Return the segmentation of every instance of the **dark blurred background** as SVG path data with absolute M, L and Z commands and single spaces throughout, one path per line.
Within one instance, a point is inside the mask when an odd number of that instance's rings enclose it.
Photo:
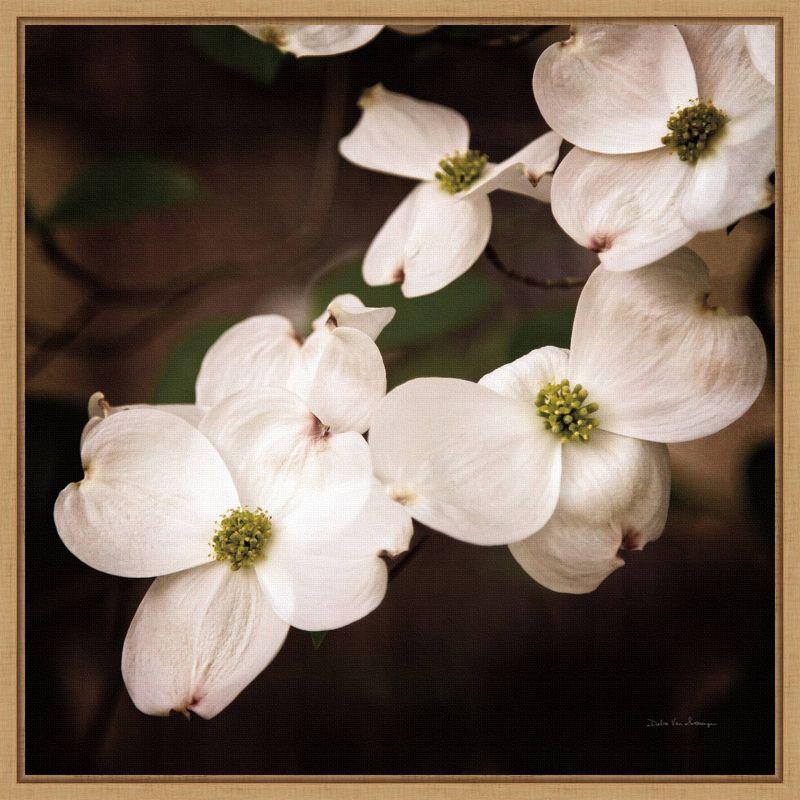
M 128 624 L 149 583 L 95 573 L 66 552 L 52 524 L 52 506 L 60 488 L 81 476 L 78 445 L 89 394 L 102 389 L 113 403 L 192 401 L 194 376 L 206 347 L 235 320 L 266 310 L 287 315 L 303 330 L 335 292 L 354 289 L 369 304 L 397 304 L 398 316 L 380 338 L 392 385 L 426 373 L 474 378 L 544 343 L 567 346 L 577 289 L 526 287 L 501 275 L 483 260 L 448 289 L 424 299 L 403 301 L 394 287 L 368 291 L 359 278 L 359 260 L 372 237 L 413 183 L 355 168 L 339 158 L 335 145 L 359 118 L 355 100 L 373 83 L 456 108 L 470 120 L 474 145 L 499 162 L 545 130 L 530 89 L 537 54 L 565 31 L 554 27 L 442 27 L 417 37 L 386 30 L 361 50 L 334 57 L 296 60 L 229 27 L 111 26 L 27 26 L 26 31 L 26 645 L 25 752 L 27 774 L 772 774 L 774 765 L 774 374 L 754 407 L 734 426 L 706 440 L 672 447 L 675 493 L 665 534 L 588 596 L 558 595 L 533 583 L 504 548 L 477 548 L 419 529 L 412 555 L 395 569 L 384 605 L 359 623 L 329 633 L 317 649 L 308 633 L 293 630 L 275 661 L 215 720 L 146 717 L 133 707 L 120 677 L 120 652 Z M 711 265 L 716 303 L 756 318 L 773 353 L 773 220 L 762 214 L 743 219 L 732 231 L 701 235 L 691 244 Z M 596 260 L 561 233 L 545 204 L 495 192 L 493 242 L 508 264 L 521 273 L 554 279 L 589 273 Z

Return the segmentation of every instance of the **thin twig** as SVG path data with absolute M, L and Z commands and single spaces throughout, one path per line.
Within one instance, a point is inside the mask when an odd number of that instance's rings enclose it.
M 489 263 L 496 269 L 510 279 L 528 286 L 547 288 L 567 288 L 585 285 L 589 276 L 568 276 L 556 279 L 542 279 L 521 273 L 505 264 L 491 243 L 488 243 L 484 251 L 484 255 Z
M 172 313 L 181 302 L 195 296 L 198 290 L 224 278 L 229 278 L 237 272 L 251 271 L 245 268 L 226 265 L 217 265 L 201 275 L 199 280 L 179 288 L 166 296 L 162 296 L 160 305 L 151 313 L 134 323 L 118 336 L 101 338 L 89 336 L 85 331 L 87 326 L 102 310 L 97 293 L 93 293 L 59 328 L 53 328 L 41 323 L 26 321 L 26 339 L 35 345 L 35 349 L 28 358 L 26 368 L 28 380 L 32 379 L 60 350 L 103 358 L 118 356 L 136 347 L 147 343 L 161 332 L 160 324 L 172 320 Z M 101 299 L 107 298 L 100 294 Z

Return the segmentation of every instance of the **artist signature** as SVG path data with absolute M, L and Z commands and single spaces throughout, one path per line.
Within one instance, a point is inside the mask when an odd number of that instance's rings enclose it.
M 680 720 L 672 717 L 670 720 L 658 719 L 647 719 L 646 727 L 650 728 L 655 727 L 701 727 L 708 728 L 717 726 L 720 723 L 714 722 L 708 722 L 696 720 L 690 716 L 685 720 Z

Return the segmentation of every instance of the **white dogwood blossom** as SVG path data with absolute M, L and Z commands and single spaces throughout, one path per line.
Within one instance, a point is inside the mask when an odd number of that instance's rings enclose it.
M 366 44 L 377 36 L 383 30 L 384 25 L 324 24 L 296 24 L 277 22 L 241 25 L 241 29 L 263 42 L 270 44 L 282 51 L 291 53 L 298 57 L 311 56 L 327 56 L 352 51 Z
M 394 315 L 394 308 L 367 308 L 355 295 L 341 295 L 332 300 L 325 313 L 326 325 L 319 325 L 304 342 L 288 319 L 278 315 L 262 315 L 251 317 L 231 327 L 209 348 L 203 360 L 196 382 L 196 403 L 203 408 L 211 408 L 231 394 L 243 390 L 257 391 L 262 387 L 276 386 L 288 389 L 302 398 L 325 426 L 336 432 L 351 430 L 362 432 L 367 430 L 371 413 L 386 391 L 386 374 L 382 356 L 374 340 Z
M 660 535 L 665 523 L 669 494 L 669 464 L 665 443 L 692 440 L 715 433 L 741 416 L 760 393 L 766 374 L 766 345 L 752 320 L 709 306 L 708 269 L 693 252 L 683 249 L 657 263 L 624 275 L 598 267 L 588 280 L 577 305 L 570 350 L 544 346 L 485 376 L 478 384 L 456 379 L 417 378 L 387 394 L 375 414 L 369 438 L 375 472 L 389 496 L 420 522 L 455 538 L 482 545 L 510 544 L 514 556 L 535 580 L 559 592 L 589 592 L 622 563 L 619 548 L 638 548 Z
M 561 138 L 549 131 L 500 164 L 491 164 L 485 154 L 469 148 L 470 133 L 467 121 L 455 110 L 387 90 L 378 84 L 364 91 L 358 103 L 363 113 L 355 128 L 338 143 L 341 156 L 361 167 L 421 181 L 390 216 L 371 243 L 363 264 L 364 279 L 370 286 L 401 282 L 404 295 L 414 297 L 435 292 L 456 279 L 478 260 L 489 239 L 493 219 L 487 193 L 499 188 L 549 202 L 549 174 L 557 163 Z
M 576 25 L 570 39 L 550 46 L 537 61 L 533 78 L 533 91 L 542 116 L 552 128 L 574 145 L 557 169 L 552 182 L 552 211 L 560 226 L 580 244 L 599 254 L 600 263 L 612 270 L 629 270 L 651 263 L 688 242 L 697 232 L 724 228 L 741 217 L 772 204 L 775 193 L 768 179 L 775 167 L 775 128 L 774 87 L 762 74 L 771 58 L 764 55 L 766 30 L 760 32 L 754 48 L 754 34 L 737 25 L 588 25 Z
M 412 532 L 410 522 L 375 484 L 366 440 L 356 432 L 333 433 L 325 428 L 300 398 L 284 389 L 263 387 L 257 394 L 242 392 L 227 398 L 193 423 L 171 409 L 132 407 L 111 413 L 96 395 L 80 448 L 85 477 L 62 490 L 55 505 L 55 521 L 60 537 L 73 554 L 97 570 L 128 577 L 156 577 L 132 621 L 123 649 L 122 672 L 133 702 L 144 713 L 164 715 L 174 710 L 212 718 L 269 664 L 282 645 L 290 625 L 307 630 L 326 630 L 346 625 L 372 611 L 384 597 L 388 574 L 381 553 L 406 550 Z
M 298 57 L 311 56 L 327 56 L 351 51 L 360 48 L 376 37 L 385 26 L 381 25 L 327 24 L 294 24 L 271 22 L 260 24 L 239 25 L 242 30 L 261 41 L 272 45 L 281 51 L 291 53 Z M 388 26 L 394 30 L 407 35 L 422 35 L 437 26 L 408 25 L 409 26 Z

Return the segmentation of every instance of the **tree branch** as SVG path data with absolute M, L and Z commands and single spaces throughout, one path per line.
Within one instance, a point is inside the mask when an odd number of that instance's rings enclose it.
M 528 286 L 544 288 L 567 288 L 585 285 L 589 276 L 568 276 L 557 279 L 543 279 L 523 274 L 505 264 L 491 243 L 488 243 L 484 251 L 484 255 L 489 263 L 496 269 L 508 278 Z

